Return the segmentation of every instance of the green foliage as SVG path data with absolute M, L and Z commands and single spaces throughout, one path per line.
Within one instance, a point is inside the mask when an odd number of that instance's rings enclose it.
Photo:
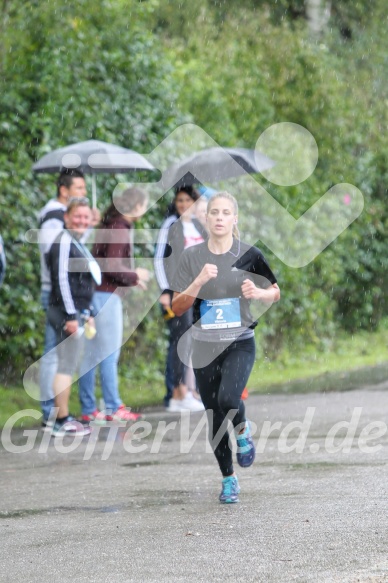
M 29 229 L 37 227 L 36 213 L 55 192 L 54 177 L 32 177 L 31 167 L 36 158 L 53 149 L 67 144 L 92 138 L 105 140 L 145 152 L 151 151 L 181 120 L 174 107 L 174 88 L 170 78 L 172 68 L 155 38 L 147 29 L 148 6 L 137 2 L 104 2 L 96 4 L 90 0 L 58 4 L 53 2 L 4 3 L 3 32 L 0 61 L 2 70 L 0 98 L 0 195 L 1 208 L 0 229 L 4 238 L 9 267 L 5 283 L 0 292 L 3 306 L 7 306 L 0 316 L 0 351 L 4 376 L 9 380 L 11 373 L 19 378 L 29 363 L 41 354 L 42 344 L 43 316 L 39 306 L 39 264 L 37 248 L 24 242 L 24 234 Z M 114 186 L 112 179 L 107 185 Z
M 120 393 L 124 402 L 133 407 L 139 406 L 147 402 L 154 404 L 160 402 L 164 392 L 164 372 L 168 339 L 166 327 L 162 317 L 159 305 L 154 305 L 146 319 L 141 323 L 123 347 L 120 359 L 121 365 L 121 376 Z
M 275 361 L 268 355 L 260 353 L 261 345 L 259 336 L 257 344 L 259 353 L 248 384 L 250 394 L 258 392 L 267 394 L 284 393 L 298 393 L 327 390 L 348 390 L 369 382 L 378 383 L 385 379 L 387 375 L 386 346 L 388 342 L 388 322 L 384 321 L 377 332 L 358 332 L 355 336 L 339 332 L 333 345 L 318 350 L 316 344 L 305 344 L 301 347 L 293 347 L 283 350 L 281 355 Z M 163 379 L 154 378 L 147 385 L 143 380 L 147 373 L 145 360 L 141 364 L 144 376 L 139 378 L 124 369 L 124 374 L 121 378 L 120 393 L 125 403 L 135 409 L 156 405 L 160 406 L 164 392 Z M 2 428 L 12 415 L 26 409 L 40 410 L 37 402 L 18 386 L 6 387 L 0 385 L 0 428 Z M 24 415 L 14 426 L 19 427 L 38 426 L 41 421 Z M 77 393 L 73 390 L 70 401 L 70 411 L 75 415 L 80 415 L 80 410 Z M 131 352 L 125 355 L 129 363 L 133 362 L 134 354 Z M 149 364 L 153 369 L 153 363 L 149 360 Z M 137 353 L 135 363 L 139 362 Z M 100 396 L 98 387 L 96 397 Z M 154 352 L 149 354 L 154 359 Z
M 318 38 L 313 39 L 307 25 L 306 2 L 279 0 L 276 4 L 258 0 L 245 0 L 238 5 L 229 1 L 217 2 L 202 0 L 197 13 L 190 22 L 190 28 L 200 30 L 200 34 L 188 34 L 188 20 L 182 35 L 178 36 L 174 28 L 177 18 L 170 27 L 164 16 L 178 0 L 160 4 L 158 25 L 164 24 L 164 32 L 170 36 L 167 45 L 177 57 L 176 75 L 182 88 L 178 102 L 181 109 L 190 111 L 195 121 L 222 145 L 237 144 L 253 147 L 261 132 L 273 123 L 287 121 L 301 124 L 315 136 L 319 150 L 319 161 L 314 173 L 305 183 L 291 188 L 280 188 L 259 179 L 263 186 L 297 219 L 335 183 L 349 182 L 358 186 L 365 196 L 365 210 L 358 220 L 306 268 L 295 270 L 284 266 L 267 252 L 283 292 L 281 303 L 268 312 L 260 325 L 268 350 L 273 354 L 286 344 L 294 347 L 305 341 L 329 345 L 340 325 L 348 330 L 376 327 L 382 316 L 387 313 L 386 282 L 387 213 L 385 204 L 388 154 L 384 130 L 387 126 L 387 42 L 382 25 L 387 19 L 383 1 L 354 3 L 346 0 L 333 4 L 329 22 Z M 184 5 L 179 17 L 186 14 Z
M 297 219 L 334 184 L 347 181 L 358 186 L 366 198 L 362 216 L 306 268 L 294 269 L 285 266 L 264 247 L 283 292 L 282 301 L 268 312 L 258 328 L 262 356 L 299 349 L 306 342 L 322 350 L 332 345 L 339 329 L 375 328 L 387 313 L 387 210 L 388 148 L 385 135 L 388 120 L 386 8 L 384 0 L 343 0 L 331 4 L 330 20 L 315 37 L 308 28 L 307 2 L 300 0 L 241 0 L 238 5 L 230 0 L 167 1 L 105 0 L 95 5 L 91 0 L 68 1 L 60 6 L 50 1 L 15 2 L 4 2 L 0 22 L 0 201 L 1 205 L 0 228 L 5 240 L 9 265 L 6 281 L 0 293 L 4 309 L 0 315 L 1 371 L 4 377 L 17 376 L 41 353 L 43 318 L 39 305 L 39 267 L 36 247 L 25 243 L 24 232 L 36 226 L 36 212 L 54 194 L 53 177 L 32 177 L 31 163 L 55 147 L 90 138 L 106 140 L 148 153 L 180 123 L 191 119 L 221 144 L 254 147 L 260 133 L 272 124 L 285 121 L 301 124 L 313 134 L 319 147 L 319 161 L 313 175 L 302 184 L 288 188 L 276 187 L 258 176 L 258 181 Z M 161 386 L 166 339 L 160 333 L 159 315 L 153 311 L 123 349 L 123 386 L 144 382 Z M 116 178 L 98 177 L 102 205 L 107 203 Z M 143 219 L 145 228 L 160 225 L 162 210 L 158 205 Z M 256 217 L 247 217 L 245 228 L 254 233 Z

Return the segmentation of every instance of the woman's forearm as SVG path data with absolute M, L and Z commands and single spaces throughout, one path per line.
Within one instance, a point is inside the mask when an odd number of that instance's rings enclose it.
M 280 290 L 277 284 L 275 284 L 265 290 L 266 294 L 266 297 L 259 298 L 261 299 L 265 302 L 274 303 L 278 302 L 280 299 Z
M 180 293 L 174 292 L 172 303 L 172 310 L 176 316 L 180 316 L 192 307 L 197 296 L 202 286 L 198 283 L 195 280 L 187 289 Z
M 172 310 L 178 317 L 191 308 L 201 289 L 208 281 L 217 277 L 218 269 L 215 264 L 205 264 L 201 271 L 194 281 L 187 287 L 187 289 L 180 293 L 175 292 L 172 304 Z

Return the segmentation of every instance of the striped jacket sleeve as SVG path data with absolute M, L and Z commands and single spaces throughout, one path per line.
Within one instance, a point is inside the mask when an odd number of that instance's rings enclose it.
M 160 229 L 157 241 L 155 254 L 154 261 L 155 275 L 159 286 L 163 291 L 170 289 L 170 285 L 167 279 L 164 262 L 170 227 L 177 219 L 176 215 L 172 215 L 165 220 Z
M 71 236 L 66 232 L 64 232 L 60 242 L 59 249 L 58 281 L 63 303 L 67 314 L 75 316 L 77 311 L 75 307 L 71 291 L 68 274 L 69 260 L 71 248 Z

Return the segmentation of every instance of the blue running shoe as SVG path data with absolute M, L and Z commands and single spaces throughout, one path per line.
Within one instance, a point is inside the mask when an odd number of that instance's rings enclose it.
M 236 433 L 236 439 L 238 448 L 237 451 L 237 460 L 238 464 L 242 467 L 247 467 L 251 466 L 255 458 L 255 449 L 253 441 L 250 430 L 250 425 L 247 420 L 245 424 L 245 431 L 241 434 Z
M 239 488 L 238 480 L 236 476 L 227 476 L 222 481 L 222 490 L 219 496 L 220 502 L 226 504 L 235 503 L 239 502 L 238 495 L 240 491 L 240 486 Z

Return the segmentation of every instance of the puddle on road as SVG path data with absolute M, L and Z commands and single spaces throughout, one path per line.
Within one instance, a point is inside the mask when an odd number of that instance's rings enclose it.
M 102 507 L 100 510 L 100 512 L 105 513 L 117 513 L 121 510 L 118 507 L 114 506 L 105 506 L 107 507 Z
M 163 507 L 192 504 L 192 498 L 197 497 L 195 493 L 187 491 L 179 490 L 170 491 L 163 494 L 152 490 L 143 490 L 142 492 L 132 495 L 130 499 L 125 504 L 121 504 L 108 506 L 62 506 L 32 509 L 21 509 L 10 511 L 0 511 L 0 520 L 7 520 L 19 518 L 27 518 L 32 516 L 51 515 L 57 515 L 69 513 L 94 513 L 117 514 L 123 511 L 129 511 L 135 509 L 144 509 L 152 507 Z
M 82 439 L 81 443 L 86 446 L 90 438 L 95 439 L 97 443 L 115 442 L 122 443 L 128 437 L 127 433 L 131 426 L 130 425 L 121 427 L 113 425 L 111 426 L 96 426 L 92 428 L 92 433 Z M 43 440 L 47 440 L 47 434 L 38 428 L 26 428 L 22 429 L 18 428 L 11 431 L 11 440 L 12 446 L 19 447 L 26 445 L 28 439 L 34 439 L 34 444 L 33 449 L 38 450 Z M 74 436 L 70 435 L 68 436 L 55 437 L 49 436 L 48 447 L 53 448 L 58 439 L 66 445 L 69 444 L 74 440 Z M 0 452 L 7 450 L 7 442 L 0 441 Z M 154 431 L 149 435 L 141 439 L 152 439 L 154 436 Z
M 34 509 L 21 509 L 13 511 L 0 511 L 0 520 L 2 519 L 23 518 L 31 516 L 68 513 L 69 512 L 91 512 L 114 513 L 118 513 L 125 506 L 109 506 L 97 507 L 83 506 L 79 507 L 73 506 L 59 506 L 57 507 L 53 507 Z

